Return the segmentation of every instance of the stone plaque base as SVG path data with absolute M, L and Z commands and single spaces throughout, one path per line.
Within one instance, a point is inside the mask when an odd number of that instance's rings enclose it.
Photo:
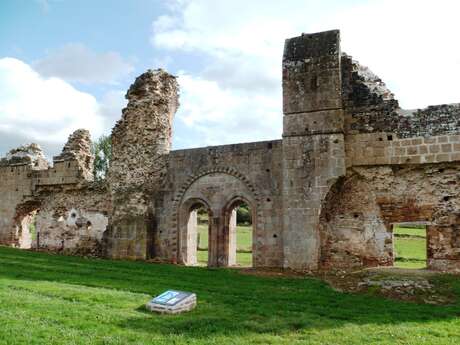
M 196 295 L 197 294 L 186 292 L 169 290 L 162 294 L 158 296 L 146 304 L 147 309 L 153 312 L 164 314 L 177 314 L 189 311 L 195 308 L 197 300 Z

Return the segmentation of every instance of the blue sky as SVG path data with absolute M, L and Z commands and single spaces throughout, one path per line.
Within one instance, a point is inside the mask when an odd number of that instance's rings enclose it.
M 10 148 L 29 142 L 38 142 L 50 157 L 59 152 L 72 130 L 82 127 L 90 129 L 94 138 L 109 132 L 125 105 L 124 94 L 136 76 L 148 69 L 161 67 L 178 76 L 181 87 L 181 106 L 175 118 L 173 148 L 182 148 L 280 138 L 282 129 L 281 96 L 281 58 L 284 39 L 298 34 L 336 28 L 341 29 L 343 50 L 376 72 L 397 96 L 402 106 L 409 108 L 460 101 L 457 84 L 460 77 L 460 49 L 457 36 L 460 31 L 457 17 L 460 7 L 455 0 L 424 1 L 366 0 L 340 1 L 276 0 L 130 0 L 0 0 L 0 155 L 4 155 Z

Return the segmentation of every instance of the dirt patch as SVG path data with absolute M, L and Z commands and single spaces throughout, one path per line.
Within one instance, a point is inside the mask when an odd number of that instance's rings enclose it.
M 288 269 L 266 268 L 241 268 L 235 267 L 234 269 L 238 270 L 242 274 L 257 276 L 264 277 L 284 277 L 297 278 L 301 278 L 305 277 L 305 274 Z
M 391 267 L 389 268 L 380 268 L 367 269 L 351 273 L 347 272 L 324 273 L 319 276 L 331 285 L 335 290 L 343 292 L 361 293 L 382 296 L 387 298 L 421 303 L 441 305 L 451 304 L 455 302 L 456 297 L 446 279 L 442 279 L 445 275 L 438 272 L 426 270 L 402 269 Z

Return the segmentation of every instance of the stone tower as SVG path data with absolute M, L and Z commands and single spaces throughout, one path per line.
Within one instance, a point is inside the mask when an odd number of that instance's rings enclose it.
M 318 268 L 319 240 L 318 228 L 321 203 L 332 184 L 341 176 L 345 175 L 343 124 L 344 120 L 342 104 L 340 37 L 338 30 L 310 34 L 306 34 L 286 40 L 283 58 L 283 111 L 284 115 L 283 128 L 283 201 L 284 216 L 283 228 L 285 267 L 308 270 Z
M 156 227 L 155 208 L 153 197 L 160 189 L 166 172 L 167 160 L 171 145 L 172 127 L 173 118 L 178 106 L 178 85 L 175 77 L 162 70 L 149 70 L 137 78 L 128 91 L 126 97 L 129 102 L 123 113 L 121 120 L 117 123 L 112 132 L 112 158 L 109 174 L 109 183 L 112 202 L 112 209 L 107 238 L 107 253 L 109 257 L 116 258 L 147 259 L 153 255 L 153 233 Z

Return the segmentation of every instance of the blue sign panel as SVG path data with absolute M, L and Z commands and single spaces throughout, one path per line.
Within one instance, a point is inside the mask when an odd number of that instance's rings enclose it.
M 192 295 L 191 293 L 187 292 L 171 290 L 169 290 L 154 298 L 151 302 L 152 303 L 160 304 L 165 305 L 172 306 L 180 302 L 186 298 Z

